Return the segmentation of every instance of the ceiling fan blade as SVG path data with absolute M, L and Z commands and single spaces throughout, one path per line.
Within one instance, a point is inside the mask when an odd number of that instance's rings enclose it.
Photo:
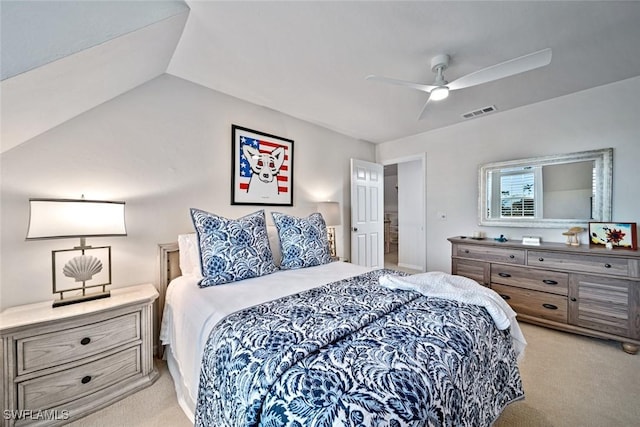
M 411 88 L 426 92 L 429 92 L 435 88 L 436 86 L 429 85 L 417 83 L 401 80 L 379 76 L 374 75 L 370 75 L 365 78 L 368 80 L 373 80 L 377 81 Z
M 552 51 L 549 47 L 542 50 L 516 58 L 485 68 L 464 76 L 453 81 L 447 85 L 450 90 L 455 90 L 473 86 L 493 81 L 531 70 L 548 65 L 551 61 Z
M 426 102 L 419 116 L 418 115 L 418 120 L 423 120 L 426 115 L 428 108 L 427 108 L 430 103 L 431 95 L 429 95 L 429 97 Z

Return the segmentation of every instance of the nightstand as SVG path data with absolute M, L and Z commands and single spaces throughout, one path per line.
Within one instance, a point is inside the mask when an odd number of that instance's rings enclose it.
M 61 425 L 89 414 L 152 384 L 159 377 L 153 362 L 153 303 L 159 294 L 152 284 L 113 289 L 109 298 L 52 308 L 51 301 L 9 308 L 0 314 L 0 334 L 2 349 L 0 353 L 1 383 L 3 402 L 2 422 L 4 426 L 41 425 Z

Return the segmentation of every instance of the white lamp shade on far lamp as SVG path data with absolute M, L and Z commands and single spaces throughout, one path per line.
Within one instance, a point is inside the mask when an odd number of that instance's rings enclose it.
M 125 202 L 100 201 L 79 199 L 30 199 L 30 214 L 29 225 L 26 240 L 82 237 L 123 236 L 127 235 L 124 212 Z
M 321 213 L 324 219 L 327 226 L 336 226 L 341 224 L 341 217 L 340 206 L 338 202 L 326 201 L 328 202 L 319 202 L 317 206 L 318 213 Z

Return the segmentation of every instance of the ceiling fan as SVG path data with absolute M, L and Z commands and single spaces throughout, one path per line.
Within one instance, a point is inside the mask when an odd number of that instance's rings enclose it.
M 436 75 L 434 83 L 430 85 L 373 75 L 368 75 L 366 79 L 408 87 L 429 93 L 429 96 L 418 118 L 420 120 L 424 119 L 430 101 L 437 101 L 447 98 L 450 91 L 466 88 L 497 80 L 548 65 L 551 61 L 552 53 L 550 47 L 542 50 L 509 60 L 471 73 L 450 82 L 444 79 L 444 71 L 448 68 L 450 57 L 446 54 L 441 54 L 432 58 L 431 69 Z

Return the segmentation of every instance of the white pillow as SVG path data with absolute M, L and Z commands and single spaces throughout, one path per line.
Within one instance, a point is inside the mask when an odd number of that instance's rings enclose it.
M 188 234 L 182 234 L 178 236 L 179 254 L 179 262 L 181 271 L 183 276 L 189 276 L 202 277 L 201 268 L 201 264 L 199 246 L 196 233 L 190 233 Z
M 274 264 L 279 267 L 281 263 L 282 255 L 280 245 L 279 235 L 278 234 L 277 227 L 269 225 L 267 227 L 267 231 L 269 242 L 271 248 Z

